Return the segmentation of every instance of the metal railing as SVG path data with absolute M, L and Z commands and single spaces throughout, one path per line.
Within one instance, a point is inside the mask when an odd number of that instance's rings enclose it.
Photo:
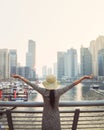
M 104 100 L 100 100 L 96 101 L 76 101 L 64 102 L 60 102 L 59 107 L 60 113 L 61 129 L 64 130 L 104 130 Z M 25 129 L 32 130 L 41 130 L 42 115 L 43 107 L 43 103 L 41 102 L 13 102 L 15 101 L 8 102 L 0 101 L 0 109 L 1 107 L 0 114 L 0 130 L 27 130 Z M 11 109 L 14 107 L 16 107 L 15 109 Z

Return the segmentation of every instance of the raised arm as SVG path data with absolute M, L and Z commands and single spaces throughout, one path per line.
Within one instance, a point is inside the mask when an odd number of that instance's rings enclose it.
M 43 88 L 40 87 L 36 84 L 32 83 L 27 79 L 19 75 L 15 74 L 16 75 L 11 75 L 11 77 L 20 79 L 30 86 L 41 94 L 43 93 Z
M 30 83 L 30 81 L 23 77 L 19 75 L 15 74 L 16 75 L 11 75 L 11 77 L 20 79 L 26 83 L 26 85 L 29 81 Z
M 88 76 L 86 75 L 80 78 L 80 79 L 73 82 L 74 86 L 80 83 L 82 80 L 87 79 L 92 79 L 93 77 L 92 73 L 91 75 Z
M 75 80 L 72 84 L 68 85 L 65 87 L 59 89 L 58 91 L 60 95 L 63 94 L 69 90 L 73 87 L 80 83 L 81 83 L 82 80 L 87 79 L 92 79 L 93 77 L 93 75 L 86 76 L 86 75 L 82 77 L 78 80 Z

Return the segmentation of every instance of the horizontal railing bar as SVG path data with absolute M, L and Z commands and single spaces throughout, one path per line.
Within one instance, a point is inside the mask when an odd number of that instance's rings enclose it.
M 90 116 L 87 115 L 83 116 L 79 116 L 83 118 L 84 117 L 104 117 L 104 115 L 92 115 Z
M 41 128 L 41 125 L 40 125 L 36 127 L 35 126 L 35 125 L 28 126 L 27 124 L 27 127 L 25 123 L 25 129 L 26 128 Z M 19 125 L 16 126 L 14 125 L 15 130 L 17 128 L 21 129 L 19 128 L 24 128 L 24 127 L 20 126 L 22 125 L 18 126 Z
M 41 110 L 42 111 L 38 111 L 34 110 L 34 111 L 29 110 L 31 111 L 27 110 L 21 110 L 17 111 L 19 110 L 15 110 L 11 112 L 14 113 L 24 113 L 22 114 L 27 113 L 25 114 L 29 113 L 29 114 L 33 113 L 38 114 L 42 114 L 43 111 Z
M 36 128 L 36 126 L 40 126 L 42 124 L 33 124 L 35 125 L 31 124 L 28 124 L 29 127 L 31 127 L 33 128 L 34 125 Z M 24 127 L 22 126 L 26 126 L 26 124 L 13 124 L 15 127 L 18 126 L 18 125 Z M 30 125 L 30 126 L 29 126 L 29 125 Z M 31 126 L 31 125 L 32 125 L 32 126 Z
M 17 127 L 13 129 L 21 129 L 19 130 L 24 129 L 24 130 L 27 129 L 32 130 L 36 129 L 37 130 L 41 130 L 41 128 L 32 128 L 34 127 L 30 128 L 25 128 L 25 129 L 21 127 L 20 128 Z
M 70 120 L 62 120 L 61 118 L 61 122 L 68 122 L 66 121 L 70 122 L 74 121 L 69 119 Z
M 92 119 L 96 118 L 97 120 L 100 119 L 104 120 L 104 118 L 100 117 L 101 116 L 97 117 L 96 116 L 92 117 L 89 117 L 85 116 L 87 117 L 80 117 L 80 119 L 86 118 L 85 119 L 87 118 Z
M 100 109 L 98 110 L 81 110 L 80 113 L 94 113 L 99 112 L 97 113 L 104 112 L 104 109 Z M 24 111 L 20 110 L 19 113 L 22 112 L 20 113 L 27 113 L 25 112 L 30 113 L 42 113 L 44 111 L 40 110 L 39 111 L 35 110 L 31 111 L 30 109 L 30 111 L 26 110 Z M 60 110 L 60 114 L 63 113 L 70 113 L 74 114 L 75 111 L 73 110 Z M 16 110 L 14 111 L 18 113 L 18 111 L 17 112 Z
M 35 122 L 38 122 L 41 123 L 41 120 L 31 120 L 32 121 L 26 120 L 24 121 L 22 120 L 22 124 L 23 122 L 28 122 L 29 123 L 29 122 L 34 122 L 35 123 Z M 21 120 L 13 120 L 13 122 L 15 123 L 15 122 L 18 122 L 18 123 L 21 122 Z M 34 122 L 34 121 L 36 121 Z
M 16 130 L 19 129 L 21 130 L 22 129 L 26 130 L 25 129 L 32 130 L 36 129 L 37 130 L 42 130 L 42 128 L 40 127 L 35 128 L 37 127 L 32 128 L 34 127 L 30 128 L 28 128 L 28 127 L 24 129 L 24 128 L 23 127 L 19 128 L 17 127 L 15 128 Z
M 101 123 L 97 124 L 92 124 L 86 123 L 88 124 L 79 124 L 76 126 L 88 126 L 88 125 L 92 127 L 94 126 L 95 127 L 100 127 L 98 126 L 102 124 Z M 103 126 L 104 128 L 104 125 Z M 102 127 L 101 126 L 101 128 L 102 128 Z
M 22 128 L 14 128 L 17 130 L 29 130 L 27 129 L 32 130 L 41 130 L 41 127 L 40 129 L 38 128 L 39 129 L 35 128 L 24 128 L 26 129 Z
M 104 127 L 81 127 L 76 129 L 78 130 L 82 129 L 83 130 L 87 129 L 90 130 L 90 129 L 94 130 L 98 129 L 96 130 L 104 130 Z
M 13 119 L 14 122 L 22 122 L 20 121 L 24 122 L 28 121 L 29 122 L 33 122 L 33 121 L 37 122 L 41 122 L 42 118 L 39 119 L 35 118 L 36 119 L 32 118 L 31 119 L 33 120 L 28 120 L 28 119 L 27 117 L 24 121 L 24 118 L 20 120 L 18 119 Z
M 95 101 L 73 101 L 67 102 L 63 101 L 65 102 L 60 102 L 59 105 L 61 107 L 67 107 L 68 106 L 73 107 L 77 106 L 75 107 L 80 106 L 104 106 L 104 100 L 99 100 Z M 10 106 L 25 107 L 43 107 L 43 102 L 22 102 L 8 101 L 0 101 L 0 106 Z
M 33 117 L 29 116 L 25 115 L 27 116 L 12 116 L 12 118 L 24 118 L 22 117 L 27 118 L 36 118 L 39 119 L 37 118 L 42 118 L 42 116 L 33 116 L 33 115 L 31 116 Z
M 90 110 L 81 110 L 80 114 L 81 113 L 98 113 L 96 112 L 100 113 L 98 112 L 104 112 L 104 109 L 92 110 L 94 109 Z
M 17 111 L 19 110 L 15 110 L 11 112 L 14 113 L 14 112 L 17 113 L 31 113 L 42 114 L 43 110 L 37 110 L 39 111 L 35 110 L 31 111 L 32 110 L 28 111 L 30 110 L 22 110 L 24 111 L 21 110 Z M 65 110 L 61 111 L 62 110 L 58 111 L 61 113 L 59 114 L 64 113 L 70 113 L 74 114 L 75 111 L 66 111 L 68 110 L 64 111 Z
M 72 126 L 72 123 L 68 122 L 67 124 L 63 123 L 65 124 L 61 123 L 61 126 Z
M 86 129 L 91 128 L 89 129 L 94 128 L 104 128 L 104 127 L 99 127 L 101 126 L 97 127 L 92 127 L 86 126 L 88 127 L 77 127 L 77 129 Z
M 92 122 L 83 122 L 83 123 L 79 121 L 78 125 L 87 125 L 88 124 L 92 125 L 97 125 L 102 124 L 104 127 L 104 123 L 103 125 L 104 122 L 99 122 L 100 121 Z M 95 124 L 95 123 L 96 123 L 97 124 Z
M 67 130 L 72 130 L 72 127 L 68 127 L 66 128 L 62 128 L 62 130 L 64 129 Z
M 99 120 L 100 119 L 104 120 L 104 118 L 98 117 L 100 118 L 96 117 L 98 118 L 94 117 L 93 118 L 89 118 L 89 120 L 93 119 L 94 121 L 94 119 Z M 83 118 L 80 117 L 79 121 L 83 120 L 84 122 Z M 85 117 L 85 119 L 87 118 L 89 117 Z M 85 121 L 87 121 L 86 119 Z
M 35 124 L 38 124 L 38 125 L 42 123 L 41 121 L 36 121 L 36 122 L 34 122 L 35 120 L 34 121 L 28 121 L 29 123 L 28 124 L 32 124 L 35 125 Z M 13 121 L 14 124 L 20 124 L 21 125 L 22 124 L 27 125 L 24 123 L 25 121 L 24 122 L 19 122 L 17 121 L 17 122 Z M 27 122 L 27 121 L 26 122 Z M 34 124 L 33 124 L 34 123 Z
M 14 124 L 15 123 L 24 123 L 25 122 L 32 123 L 36 124 L 34 123 L 39 123 L 40 124 L 42 120 L 41 119 L 39 120 L 32 118 L 31 119 L 33 120 L 27 120 L 27 119 L 23 121 L 24 120 L 17 120 L 19 119 L 15 120 L 13 119 Z M 22 121 L 23 122 L 21 122 L 21 121 Z
M 12 113 L 31 113 L 42 114 L 43 110 L 31 110 L 33 111 L 29 110 L 13 110 Z M 100 109 L 98 110 L 81 110 L 80 113 L 91 113 L 89 114 L 93 113 L 97 113 L 98 112 L 99 113 L 104 112 L 104 109 Z M 74 110 L 70 111 L 72 110 L 60 110 L 60 112 L 59 110 L 60 114 L 65 113 L 70 113 L 74 114 L 75 111 Z M 5 113 L 5 110 L 0 110 L 0 113 Z
M 36 120 L 33 118 L 31 118 L 35 120 L 32 120 L 28 121 L 30 120 L 24 120 L 24 121 L 22 120 L 22 122 L 26 122 L 26 121 L 31 122 L 35 121 L 36 122 L 41 122 L 41 120 Z M 15 121 L 20 122 L 21 120 L 17 120 L 13 119 L 14 122 L 17 122 Z
M 38 118 L 36 119 L 40 118 L 39 119 L 43 117 L 41 116 L 35 116 L 31 115 L 33 116 L 29 116 L 25 115 L 27 116 L 19 116 L 15 117 L 17 116 L 12 116 L 13 119 L 18 118 L 35 118 L 33 119 Z M 68 118 L 72 119 L 70 118 L 74 118 L 71 116 L 63 116 L 65 117 L 61 116 L 59 116 L 63 119 Z
M 74 117 L 72 116 L 61 116 L 63 115 L 59 116 L 63 119 L 66 118 L 70 118 L 70 119 Z
M 25 115 L 26 116 L 21 116 L 13 117 L 15 116 L 11 117 L 14 119 L 19 118 L 23 118 L 27 119 L 30 118 L 34 118 L 35 120 L 35 118 L 39 119 L 43 117 L 41 116 L 39 117 L 38 115 L 37 117 L 32 115 L 33 116 L 29 116 Z
M 88 120 L 86 118 L 84 119 L 80 118 L 79 121 L 93 121 L 91 120 L 95 121 L 98 120 L 96 121 L 100 120 L 104 121 L 104 117 L 102 120 L 102 118 L 98 118 L 94 117 L 97 119 L 91 118 Z
M 86 127 L 84 128 L 77 128 L 77 130 L 90 130 L 88 129 L 92 130 L 90 129 L 95 130 L 104 130 L 103 128 L 98 129 L 100 128 L 96 128 L 94 127 L 95 128 L 91 127 L 93 128 Z
M 66 126 L 69 125 L 67 126 L 72 125 L 73 122 L 61 122 L 61 126 Z
M 86 122 L 90 121 L 93 122 L 97 121 L 101 121 L 103 119 L 97 120 L 99 119 L 88 120 L 84 119 L 86 120 L 81 120 L 80 118 L 79 122 Z
M 28 111 L 30 110 L 15 110 L 15 109 L 11 112 L 14 113 L 20 113 L 24 114 L 22 113 L 27 114 L 25 113 L 29 114 L 31 113 L 38 114 L 42 114 L 43 110 L 37 110 L 39 111 L 35 110 L 31 111 L 32 110 Z M 92 114 L 96 112 L 97 113 L 99 113 L 104 112 L 104 108 L 103 110 L 81 110 L 80 113 L 91 113 L 89 114 L 93 113 Z M 68 110 L 69 111 L 65 110 L 67 111 L 63 110 L 64 111 L 60 110 L 60 112 L 59 110 L 60 114 L 65 113 L 70 113 L 74 114 L 74 111 Z M 0 113 L 5 113 L 6 110 L 0 110 Z

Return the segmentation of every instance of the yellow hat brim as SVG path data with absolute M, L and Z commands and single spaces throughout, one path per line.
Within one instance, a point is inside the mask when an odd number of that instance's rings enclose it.
M 50 83 L 46 81 L 43 81 L 42 83 L 45 88 L 49 90 L 54 90 L 58 87 L 60 83 L 57 81 L 53 83 Z

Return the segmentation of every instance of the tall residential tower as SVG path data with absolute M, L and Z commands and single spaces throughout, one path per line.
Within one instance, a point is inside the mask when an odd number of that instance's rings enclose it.
M 9 64 L 9 53 L 8 49 L 0 49 L 0 79 L 6 79 L 10 77 L 10 73 Z
M 98 51 L 102 49 L 104 49 L 104 36 L 99 36 L 97 39 L 90 42 L 90 49 L 92 57 L 92 63 L 93 73 L 95 76 L 99 76 L 98 71 Z
M 88 48 L 86 48 L 82 46 L 81 45 L 80 52 L 80 61 L 81 69 L 80 67 L 82 77 L 83 75 L 87 75 L 92 74 L 92 59 L 91 54 Z
M 77 60 L 78 62 L 77 57 L 77 51 L 75 49 L 71 48 L 70 50 L 69 48 L 65 54 L 65 76 L 71 79 L 75 78 L 76 76 L 77 78 L 78 72 L 78 65 Z
M 36 62 L 35 64 L 36 60 L 36 45 L 35 41 L 31 40 L 29 40 L 28 43 L 28 52 L 26 54 L 26 66 L 31 67 L 29 68 L 35 69 L 35 66 Z
M 10 74 L 16 74 L 17 72 L 17 50 L 13 49 L 12 49 L 10 50 L 9 51 L 9 55 L 10 69 Z
M 30 79 L 33 79 L 33 81 L 36 77 L 35 65 L 36 63 L 36 45 L 35 41 L 31 40 L 29 40 L 28 43 L 28 52 L 26 54 L 26 66 L 28 70 L 30 70 L 28 75 Z
M 65 52 L 60 52 L 62 51 L 58 52 L 57 53 L 57 77 L 59 80 L 63 78 L 61 77 L 63 77 L 65 72 L 64 73 L 65 69 L 64 71 L 65 66 L 64 68 L 65 62 Z

